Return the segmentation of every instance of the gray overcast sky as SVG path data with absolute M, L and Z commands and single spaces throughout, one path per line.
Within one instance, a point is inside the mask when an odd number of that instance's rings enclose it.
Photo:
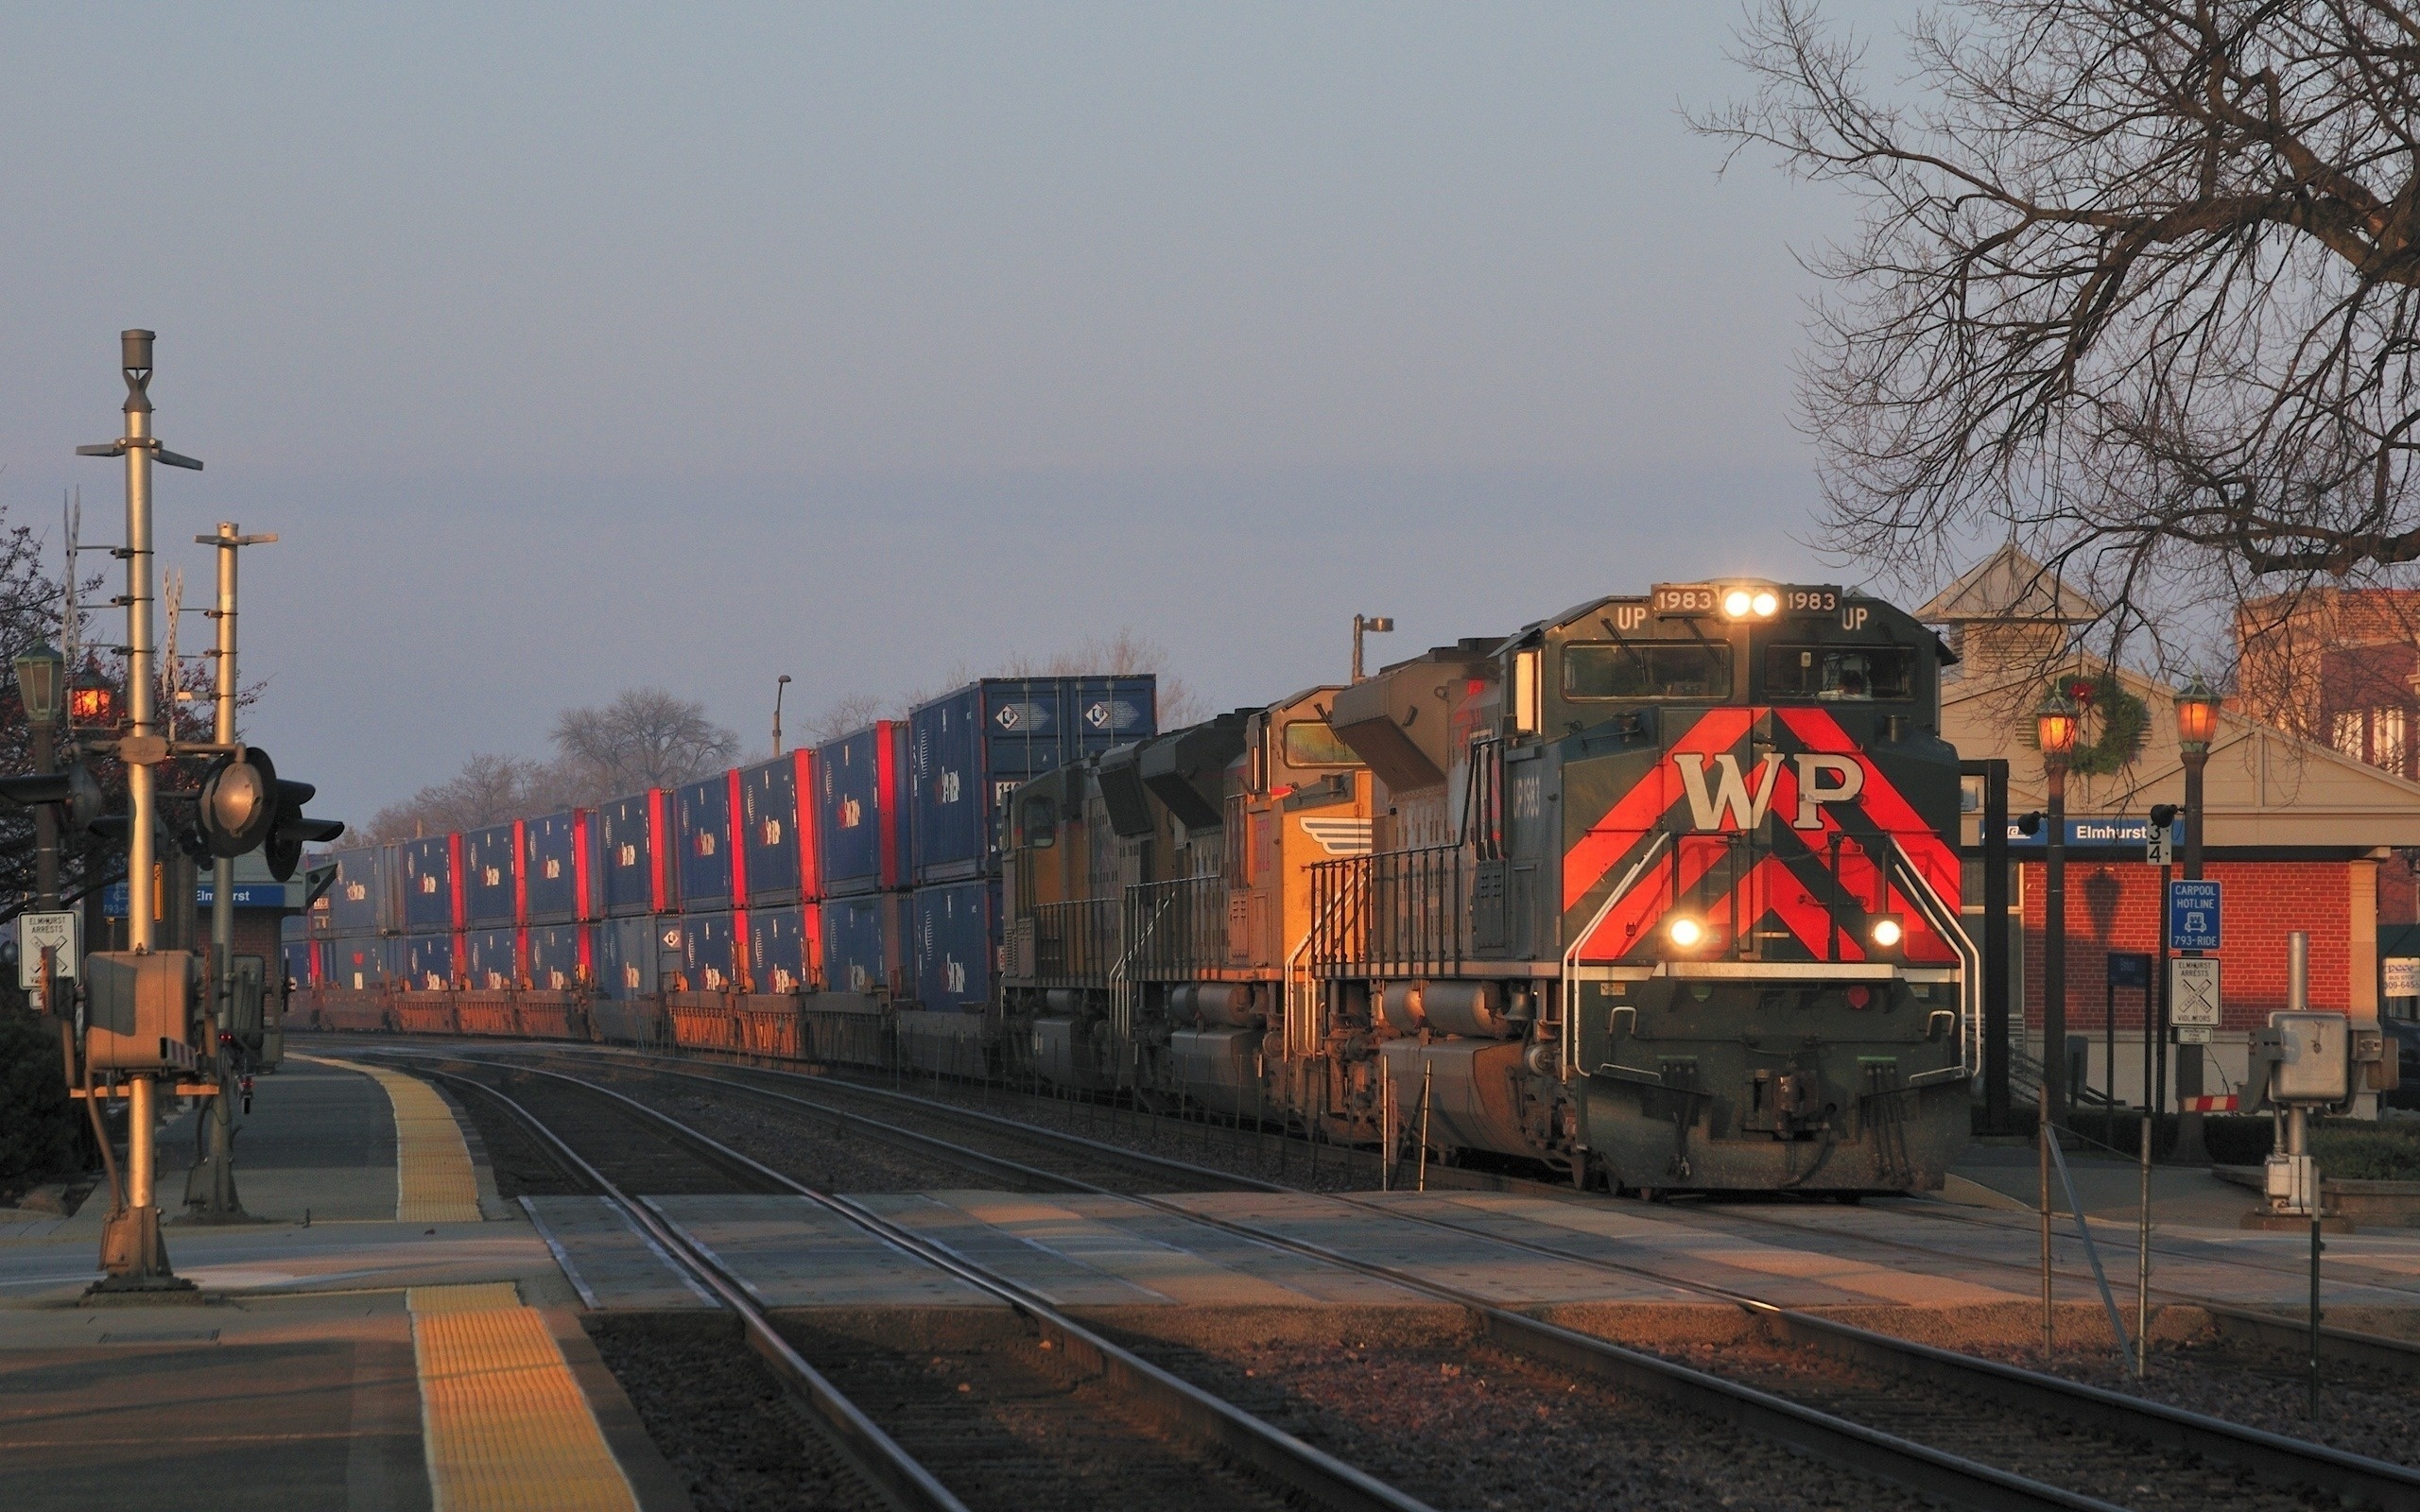
M 794 708 L 931 684 L 954 665 L 1059 648 L 1128 625 L 1158 640 L 1215 704 L 1255 702 L 1343 672 L 1350 613 L 1393 612 L 1389 660 L 1461 635 L 1498 632 L 1588 595 L 1730 570 L 1824 579 L 1802 547 L 1814 485 L 1789 396 L 1808 280 L 1790 254 L 1847 223 L 1841 199 L 1746 160 L 1725 180 L 1676 112 L 1737 94 L 1728 5 L 652 8 L 10 8 L 0 19 L 7 300 L 0 303 L 0 503 L 54 534 L 60 488 L 83 484 L 87 541 L 120 539 L 117 473 L 70 452 L 117 434 L 116 331 L 159 331 L 158 434 L 210 470 L 161 475 L 159 538 L 180 543 L 224 517 L 285 538 L 247 558 L 246 672 L 270 680 L 249 732 L 355 819 L 488 748 L 539 755 L 554 711 L 646 682 L 689 691 L 761 748 L 775 674 L 794 674 Z M 173 550 L 199 595 L 207 553 Z

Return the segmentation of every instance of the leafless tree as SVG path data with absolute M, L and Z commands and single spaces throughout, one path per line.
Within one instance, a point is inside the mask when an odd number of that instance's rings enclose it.
M 1905 32 L 1910 77 L 1887 90 L 1866 81 L 1861 43 L 1822 21 L 1809 0 L 1768 0 L 1743 31 L 1740 59 L 1758 81 L 1754 97 L 1694 123 L 1738 147 L 1774 147 L 1795 174 L 1845 186 L 1863 206 L 1856 234 L 1810 258 L 1834 290 L 1817 312 L 1801 386 L 1806 421 L 1820 439 L 1825 499 L 1821 542 L 1912 586 L 1941 580 L 1945 556 L 2010 536 L 2111 608 L 2113 643 L 2164 604 L 2215 611 L 2180 617 L 2208 633 L 2249 599 L 2289 606 L 2304 586 L 2377 579 L 2420 558 L 2420 9 L 2384 0 L 1961 0 L 1923 14 Z
M 659 688 L 625 691 L 607 706 L 564 710 L 556 719 L 551 738 L 561 757 L 613 794 L 676 785 L 728 765 L 740 749 L 737 734 L 709 719 L 702 705 Z

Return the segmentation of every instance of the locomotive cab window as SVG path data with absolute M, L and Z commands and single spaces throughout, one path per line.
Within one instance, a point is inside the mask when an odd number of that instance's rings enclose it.
M 1350 747 L 1339 738 L 1326 721 L 1306 719 L 1287 722 L 1283 728 L 1283 749 L 1285 765 L 1293 768 L 1356 766 L 1359 760 Z
M 1733 693 L 1732 652 L 1728 644 L 1689 641 L 1570 644 L 1564 651 L 1563 691 L 1565 697 L 1579 699 L 1729 698 Z
M 1835 646 L 1779 645 L 1768 649 L 1764 690 L 1767 696 L 1809 698 L 1824 701 L 1905 700 L 1914 696 L 1914 652 L 1901 645 Z
M 1021 826 L 1026 846 L 1034 849 L 1044 849 L 1055 846 L 1058 817 L 1056 804 L 1048 798 L 1040 797 L 1027 800 L 1021 807 Z

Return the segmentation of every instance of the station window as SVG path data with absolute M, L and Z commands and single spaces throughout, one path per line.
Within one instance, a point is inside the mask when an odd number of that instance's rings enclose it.
M 1564 648 L 1563 685 L 1564 696 L 1577 699 L 1729 698 L 1733 685 L 1731 648 L 1726 644 L 1690 641 L 1570 644 Z
M 1768 649 L 1764 690 L 1768 696 L 1810 698 L 1832 701 L 1906 700 L 1913 696 L 1914 653 L 1903 646 L 1833 646 L 1778 645 Z
M 1335 732 L 1327 721 L 1305 719 L 1288 722 L 1283 728 L 1285 765 L 1294 768 L 1318 767 L 1347 767 L 1360 765 L 1355 753 Z

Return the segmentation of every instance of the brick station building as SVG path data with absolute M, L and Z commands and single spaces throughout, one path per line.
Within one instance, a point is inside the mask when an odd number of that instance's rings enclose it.
M 2377 1019 L 2382 889 L 2387 923 L 2409 921 L 2412 902 L 2404 851 L 2420 845 L 2420 782 L 2353 753 L 2251 717 L 2230 698 L 2204 767 L 2204 877 L 2222 884 L 2221 1021 L 2206 1052 L 2204 1091 L 2236 1091 L 2247 1070 L 2247 1034 L 2286 1004 L 2287 935 L 2297 928 L 2310 934 L 2310 1005 Z M 2108 961 L 2112 952 L 2151 954 L 2158 977 L 2164 940 L 2163 869 L 2144 859 L 2150 806 L 2184 803 L 2184 777 L 2171 687 L 2132 671 L 2071 658 L 2059 662 L 2061 685 L 2085 684 L 2097 707 L 2086 708 L 2080 747 L 2120 730 L 2094 771 L 2071 771 L 2066 782 L 2066 952 L 2068 1064 L 2082 1063 L 2090 1089 L 2111 1084 L 2108 1018 L 2114 1018 L 2114 1093 L 2121 1107 L 2142 1104 L 2144 991 L 2121 986 L 2111 1015 Z M 1946 629 L 1962 660 L 1944 681 L 1943 733 L 1967 760 L 2004 758 L 2010 765 L 2010 816 L 2047 810 L 2047 782 L 2032 737 L 2033 714 L 2052 684 L 2046 673 L 2069 625 L 2098 617 L 2098 610 L 2010 545 L 1964 574 L 1917 613 Z M 2043 838 L 2012 837 L 2012 1005 L 2022 1004 L 2026 1057 L 2041 1057 L 2045 925 Z M 1979 784 L 1970 781 L 1964 910 L 1980 938 Z M 2129 722 L 2139 730 L 2139 744 L 2124 738 Z

